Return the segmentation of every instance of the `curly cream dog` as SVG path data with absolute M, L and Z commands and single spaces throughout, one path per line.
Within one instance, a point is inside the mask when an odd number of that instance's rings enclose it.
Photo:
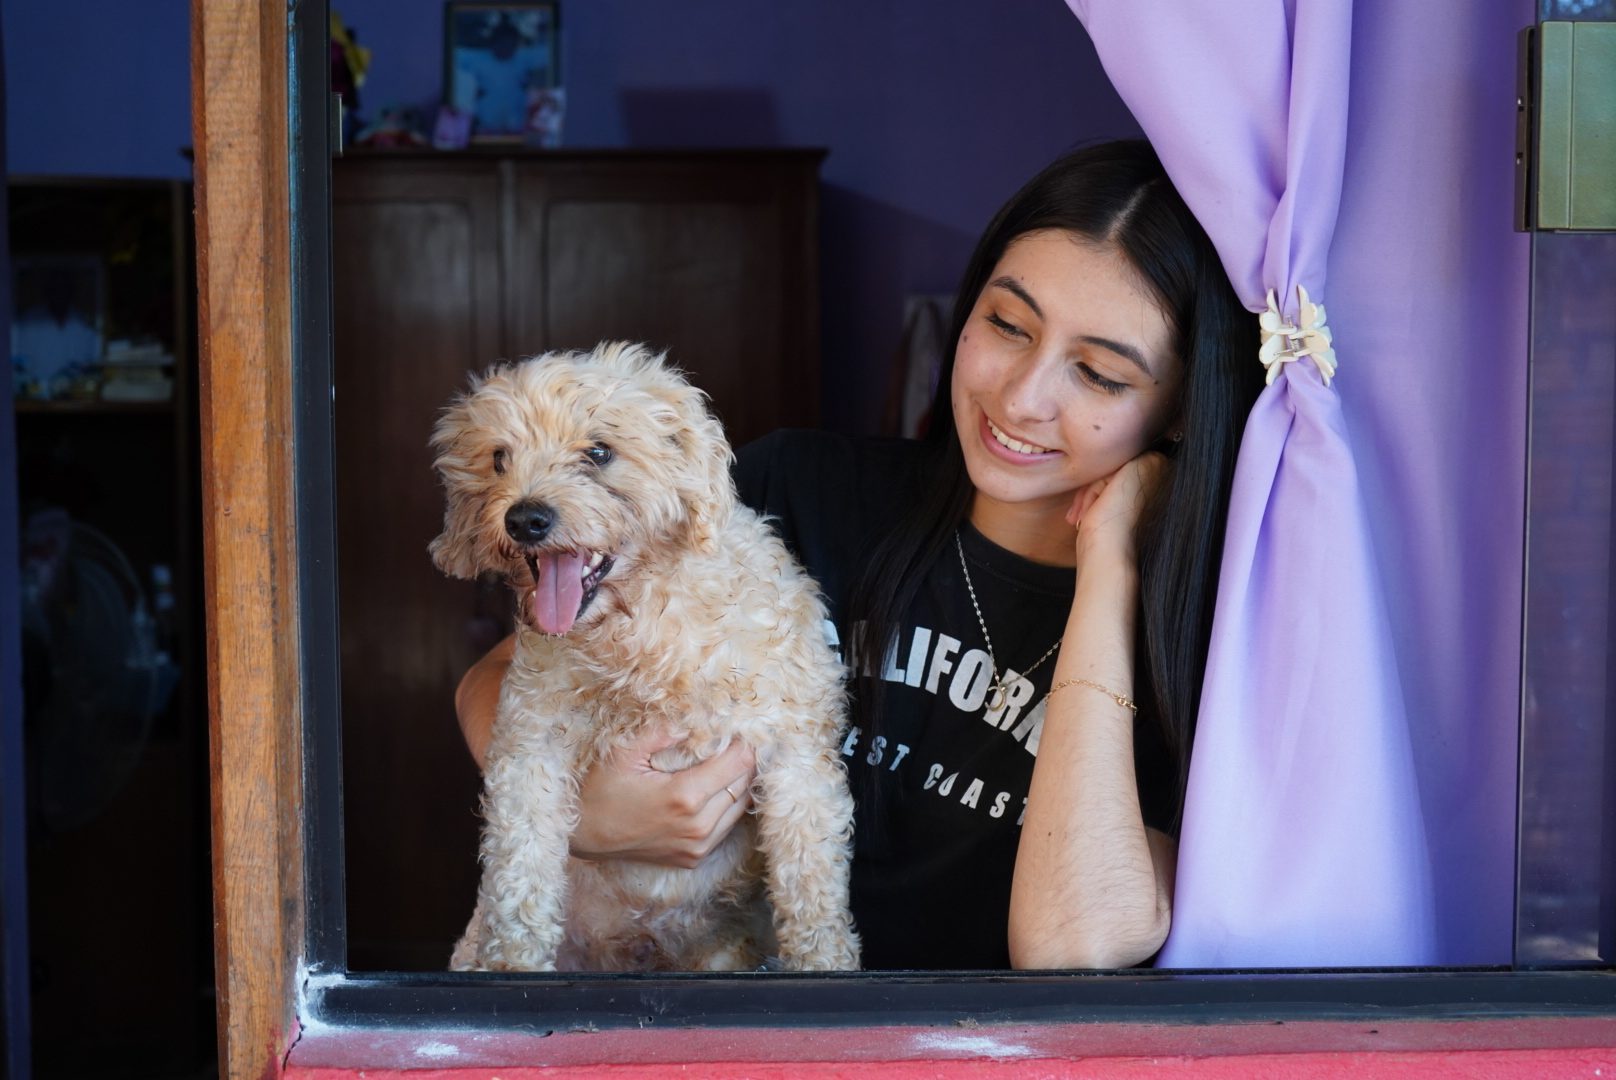
M 447 495 L 444 531 L 430 546 L 436 566 L 453 577 L 502 576 L 518 596 L 519 623 L 514 661 L 502 689 L 485 772 L 482 874 L 476 911 L 450 962 L 460 970 L 720 970 L 754 968 L 769 960 L 793 970 L 856 969 L 859 945 L 847 911 L 852 803 L 835 745 L 845 699 L 842 669 L 824 639 L 824 607 L 814 585 L 760 518 L 738 502 L 728 470 L 733 456 L 702 394 L 643 346 L 607 344 L 590 353 L 555 353 L 491 370 L 445 410 L 431 440 Z M 670 725 L 689 737 L 655 761 L 659 768 L 682 769 L 744 739 L 756 754 L 755 812 L 695 869 L 570 858 L 569 837 L 577 822 L 577 780 L 603 756 L 652 724 Z

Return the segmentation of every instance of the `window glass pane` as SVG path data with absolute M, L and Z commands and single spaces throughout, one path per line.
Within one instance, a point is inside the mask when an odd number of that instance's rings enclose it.
M 1616 740 L 1611 731 L 1611 686 L 1616 640 L 1611 631 L 1612 481 L 1616 426 L 1616 236 L 1538 233 L 1533 236 L 1529 497 L 1519 882 L 1516 963 L 1525 967 L 1609 963 L 1616 954 L 1613 921 L 1616 882 Z

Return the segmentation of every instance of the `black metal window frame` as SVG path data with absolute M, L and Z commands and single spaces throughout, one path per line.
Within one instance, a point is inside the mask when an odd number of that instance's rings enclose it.
M 306 872 L 303 1016 L 324 1023 L 360 1027 L 518 1027 L 539 1031 L 657 1026 L 862 1026 L 980 1022 L 1062 1022 L 1193 1023 L 1292 1020 L 1371 1020 L 1616 1016 L 1616 972 L 1609 969 L 1527 971 L 1510 968 L 1063 972 L 994 972 L 681 975 L 554 975 L 428 974 L 348 971 L 346 943 L 333 453 L 330 211 L 331 110 L 329 89 L 327 0 L 293 4 L 288 29 L 295 409 L 296 496 L 303 680 Z

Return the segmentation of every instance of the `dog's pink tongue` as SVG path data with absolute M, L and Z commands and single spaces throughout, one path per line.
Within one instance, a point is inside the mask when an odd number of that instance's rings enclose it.
M 582 581 L 583 555 L 579 553 L 546 553 L 538 558 L 539 573 L 533 596 L 533 617 L 540 630 L 548 634 L 564 634 L 571 628 L 579 612 L 582 600 Z

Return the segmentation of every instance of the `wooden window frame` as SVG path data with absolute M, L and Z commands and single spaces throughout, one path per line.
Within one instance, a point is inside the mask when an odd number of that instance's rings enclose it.
M 330 232 L 324 3 L 287 4 L 282 0 L 193 0 L 193 102 L 196 145 L 202 452 L 220 1071 L 228 1077 L 278 1075 L 322 1068 L 424 1064 L 406 1052 L 432 1032 L 481 1026 L 508 1041 L 558 1035 L 542 1044 L 546 1062 L 579 1066 L 668 1061 L 887 1063 L 892 1066 L 968 1058 L 983 1050 L 978 1025 L 1016 1025 L 1031 1054 L 1052 1057 L 1210 1053 L 1229 1064 L 1283 1051 L 1296 1066 L 1387 1049 L 1387 1074 L 1423 1070 L 1437 1054 L 1480 1053 L 1504 1076 L 1607 1060 L 1616 1040 L 1616 983 L 1609 972 L 1442 971 L 1018 973 L 985 975 L 469 976 L 349 973 L 344 948 L 330 411 L 329 252 L 323 238 Z M 836 1027 L 838 1037 L 803 1043 L 801 1035 Z

